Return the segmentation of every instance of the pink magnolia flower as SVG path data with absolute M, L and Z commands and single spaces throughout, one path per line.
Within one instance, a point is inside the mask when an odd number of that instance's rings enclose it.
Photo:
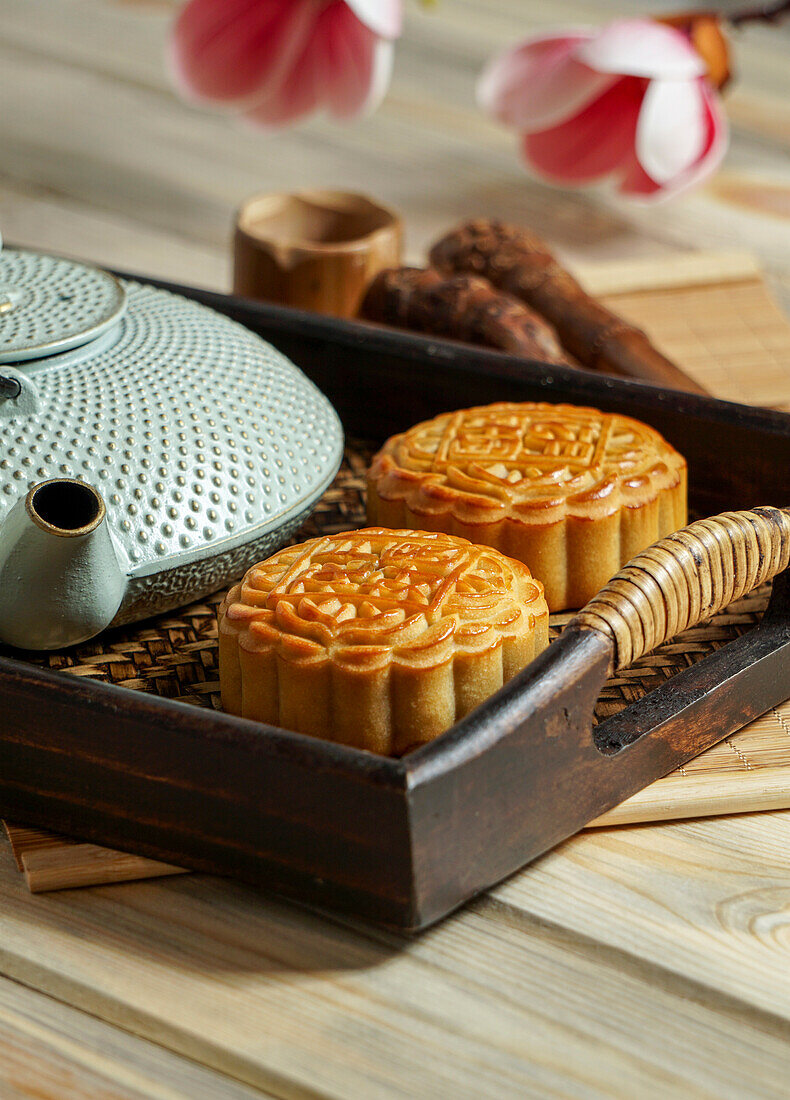
M 717 168 L 727 147 L 727 123 L 718 93 L 707 77 L 707 66 L 682 30 L 658 22 L 638 19 L 615 22 L 599 30 L 574 30 L 534 37 L 493 60 L 482 75 L 477 89 L 480 103 L 499 119 L 523 133 L 523 155 L 537 175 L 565 185 L 581 185 L 604 178 L 615 180 L 621 193 L 642 198 L 665 197 L 698 183 Z
M 402 0 L 190 0 L 181 11 L 174 28 L 171 53 L 176 82 L 187 97 L 221 103 L 242 111 L 252 122 L 269 127 L 284 126 L 325 106 L 336 117 L 347 118 L 375 109 L 386 91 L 391 72 L 394 41 L 401 31 Z

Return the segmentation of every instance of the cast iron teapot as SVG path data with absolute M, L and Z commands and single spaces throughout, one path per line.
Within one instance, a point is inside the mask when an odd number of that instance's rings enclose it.
M 81 642 L 106 628 L 162 612 L 215 591 L 283 544 L 309 513 L 337 473 L 344 447 L 341 425 L 329 402 L 289 360 L 247 329 L 201 305 L 171 293 L 115 277 L 97 268 L 29 250 L 0 250 L 0 642 L 27 649 L 54 649 Z

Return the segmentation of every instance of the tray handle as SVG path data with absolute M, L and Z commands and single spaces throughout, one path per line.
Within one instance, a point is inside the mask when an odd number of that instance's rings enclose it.
M 632 559 L 577 615 L 571 625 L 592 628 L 607 636 L 614 644 L 614 669 L 624 668 L 677 634 L 711 616 L 786 569 L 790 563 L 790 510 L 761 506 L 753 510 L 726 513 L 694 523 L 664 538 Z

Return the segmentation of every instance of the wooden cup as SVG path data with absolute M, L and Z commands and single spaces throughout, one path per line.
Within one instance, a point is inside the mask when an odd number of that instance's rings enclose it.
M 402 224 L 397 214 L 361 195 L 334 190 L 311 190 L 292 193 L 261 194 L 248 199 L 238 211 L 234 243 L 234 294 L 248 298 L 270 301 L 340 317 L 355 317 L 369 283 L 381 270 L 401 264 Z

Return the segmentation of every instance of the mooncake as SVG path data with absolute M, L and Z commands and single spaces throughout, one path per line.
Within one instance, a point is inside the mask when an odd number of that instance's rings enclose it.
M 367 489 L 368 522 L 384 527 L 409 527 L 450 533 L 494 548 L 526 564 L 542 583 L 551 612 L 582 606 L 635 554 L 686 523 L 687 461 L 654 429 L 635 419 L 590 408 L 540 403 L 500 403 L 440 415 L 388 440 L 370 465 Z
M 219 613 L 220 669 L 223 708 L 234 714 L 384 754 L 399 754 L 435 738 L 501 687 L 548 644 L 548 611 L 542 587 L 521 562 L 510 560 L 496 550 L 441 533 L 373 528 L 316 538 L 284 550 L 250 569 L 224 600 Z

